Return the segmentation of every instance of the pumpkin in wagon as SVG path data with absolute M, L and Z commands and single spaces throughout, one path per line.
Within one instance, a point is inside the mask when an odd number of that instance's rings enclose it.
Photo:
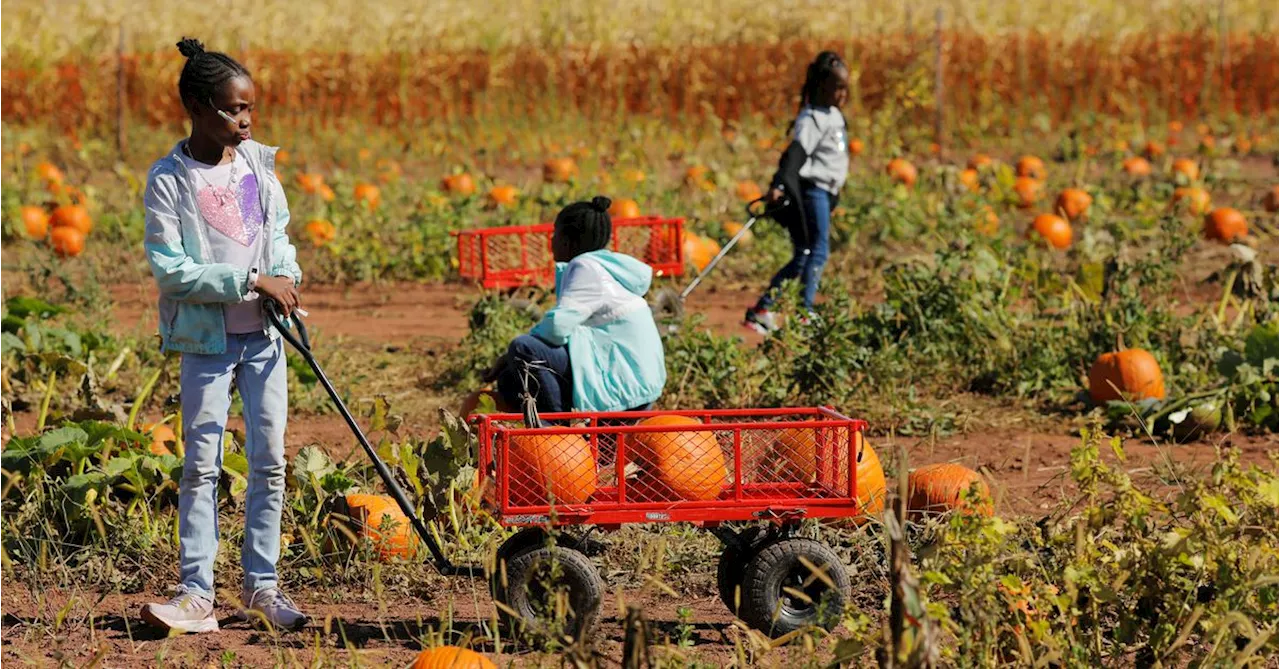
M 584 504 L 595 493 L 598 486 L 596 461 L 590 444 L 583 436 L 575 434 L 537 434 L 510 437 L 509 447 L 510 495 L 512 503 L 519 505 L 564 504 Z
M 717 499 L 728 482 L 725 456 L 714 433 L 709 430 L 634 433 L 625 440 L 632 448 L 631 459 L 641 467 L 646 480 L 635 484 L 638 490 L 648 489 L 660 499 L 697 500 L 701 501 Z M 650 417 L 636 424 L 640 426 L 699 426 L 704 424 L 697 419 L 685 416 L 666 415 Z
M 845 428 L 786 428 L 779 433 L 773 449 L 773 461 L 783 463 L 780 475 L 786 481 L 835 481 L 835 491 L 841 494 L 848 494 L 847 475 L 841 475 L 848 470 L 848 452 L 852 451 L 856 460 L 855 481 L 860 512 L 867 515 L 878 515 L 884 508 L 886 483 L 882 465 L 874 449 L 866 441 L 861 431 L 854 432 L 852 443 L 845 446 L 843 440 L 848 438 Z M 818 431 L 823 431 L 824 453 L 835 453 L 834 462 L 820 463 Z

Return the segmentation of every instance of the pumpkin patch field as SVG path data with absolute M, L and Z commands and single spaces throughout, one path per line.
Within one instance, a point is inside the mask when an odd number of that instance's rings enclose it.
M 18 666 L 1033 666 L 1275 666 L 1279 649 L 1280 283 L 1278 18 L 1274 3 L 1173 0 L 1066 3 L 747 2 L 429 3 L 249 3 L 236 13 L 141 0 L 133 23 L 86 2 L 42 3 L 4 3 L 0 226 L 3 248 L 0 449 L 0 661 Z M 279 148 L 271 168 L 288 201 L 290 237 L 305 278 L 299 291 L 317 359 L 451 561 L 485 566 L 473 576 L 446 576 L 364 455 L 312 369 L 291 349 L 280 583 L 313 620 L 302 632 L 277 634 L 234 620 L 249 477 L 240 396 L 234 394 L 219 476 L 218 634 L 167 636 L 147 629 L 138 607 L 167 599 L 178 569 L 178 493 L 185 459 L 179 354 L 160 351 L 156 285 L 143 252 L 148 167 L 189 132 L 175 86 L 182 63 L 172 43 L 190 34 L 244 62 L 258 87 L 253 138 Z M 480 415 L 510 412 L 483 374 L 556 303 L 544 234 L 525 230 L 598 193 L 610 197 L 616 244 L 649 263 L 673 259 L 648 292 L 663 343 L 668 381 L 650 416 L 570 430 L 482 438 Z M 831 217 L 830 252 L 813 314 L 802 309 L 800 286 L 785 283 L 773 310 L 782 328 L 766 336 L 742 326 L 743 315 L 793 253 L 788 232 L 769 218 L 750 223 L 747 205 L 769 192 L 809 62 L 825 48 L 848 61 L 847 179 Z M 819 519 L 782 504 L 734 521 L 666 522 L 683 504 L 723 511 L 779 489 L 848 498 L 848 514 Z M 820 406 L 867 423 L 866 430 L 759 425 L 712 429 L 709 416 L 766 416 Z M 467 241 L 501 231 L 478 262 L 525 262 L 534 281 L 485 288 Z M 643 523 L 583 527 L 580 507 L 628 498 L 647 514 Z M 705 269 L 703 280 L 684 300 L 669 300 Z M 511 577 L 530 579 L 526 595 L 510 597 Z M 602 603 L 580 616 L 583 586 Z M 502 516 L 502 504 L 550 512 Z M 561 555 L 541 570 L 522 556 Z

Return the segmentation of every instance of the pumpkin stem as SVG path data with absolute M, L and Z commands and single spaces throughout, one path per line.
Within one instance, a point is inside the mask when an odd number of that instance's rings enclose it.
M 1121 332 L 1117 332 L 1116 339 L 1116 347 L 1117 353 L 1126 350 L 1123 335 L 1123 331 L 1119 331 Z

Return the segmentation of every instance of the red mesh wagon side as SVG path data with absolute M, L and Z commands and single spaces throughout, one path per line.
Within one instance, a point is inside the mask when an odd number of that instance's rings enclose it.
M 503 289 L 527 286 L 551 286 L 554 282 L 554 263 L 551 249 L 552 223 L 528 226 L 507 226 L 451 232 L 457 238 L 458 270 L 460 278 L 476 281 L 487 289 Z M 682 238 L 684 219 L 651 216 L 614 220 L 611 249 L 641 259 L 652 267 L 656 276 L 680 276 L 684 265 Z
M 812 408 L 543 414 L 553 425 L 534 429 L 525 428 L 518 414 L 474 416 L 478 431 L 481 484 L 492 487 L 491 504 L 503 525 L 590 524 L 609 527 L 629 523 L 689 521 L 703 525 L 762 519 L 838 518 L 860 515 L 856 475 L 866 424 L 826 408 Z M 665 417 L 662 424 L 640 424 L 654 417 Z

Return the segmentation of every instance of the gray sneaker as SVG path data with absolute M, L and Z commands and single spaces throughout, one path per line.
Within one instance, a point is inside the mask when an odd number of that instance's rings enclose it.
M 179 586 L 177 595 L 165 604 L 150 603 L 143 606 L 141 616 L 149 624 L 162 629 L 187 633 L 201 633 L 218 631 L 219 627 L 214 611 L 214 602 L 206 597 L 189 592 L 184 587 Z
M 252 593 L 242 592 L 242 598 L 245 608 L 239 615 L 244 620 L 265 620 L 273 628 L 295 631 L 302 628 L 309 622 L 309 618 L 299 610 L 295 604 L 276 587 L 266 587 Z

